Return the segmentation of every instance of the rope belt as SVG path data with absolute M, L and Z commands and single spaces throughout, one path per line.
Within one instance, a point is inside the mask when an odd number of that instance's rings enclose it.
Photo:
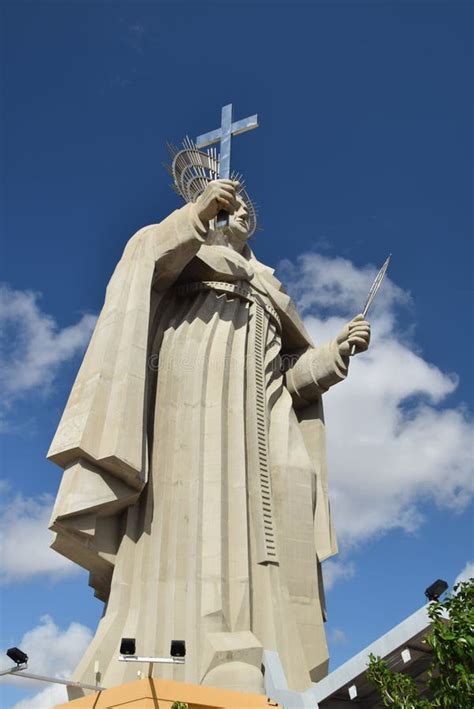
M 197 281 L 176 286 L 176 291 L 178 295 L 185 296 L 204 290 L 214 290 L 218 292 L 230 293 L 241 299 L 259 306 L 274 320 L 280 332 L 282 328 L 280 319 L 278 314 L 274 308 L 263 300 L 261 296 L 250 288 L 246 288 L 233 283 L 214 281 Z

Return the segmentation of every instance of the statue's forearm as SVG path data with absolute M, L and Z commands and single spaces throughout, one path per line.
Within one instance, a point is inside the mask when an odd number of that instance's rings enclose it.
M 301 355 L 298 359 L 286 372 L 286 386 L 293 399 L 295 408 L 301 408 L 316 400 L 332 386 L 346 378 L 350 358 L 341 356 L 337 342 L 333 341 L 314 348 L 309 349 Z
M 193 203 L 191 203 L 174 212 L 157 226 L 153 234 L 156 264 L 155 276 L 155 286 L 160 290 L 168 288 L 179 275 L 188 262 L 194 257 L 206 239 L 208 232 L 208 223 L 204 222 L 198 217 Z

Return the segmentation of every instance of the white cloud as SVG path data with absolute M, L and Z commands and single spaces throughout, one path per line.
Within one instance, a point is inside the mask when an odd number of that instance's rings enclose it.
M 399 308 L 410 304 L 409 296 L 386 277 L 370 315 L 373 334 L 370 351 L 352 358 L 347 381 L 334 387 L 325 395 L 325 415 L 328 435 L 330 492 L 338 537 L 343 550 L 398 527 L 410 533 L 423 522 L 422 504 L 428 501 L 453 512 L 462 511 L 473 496 L 473 422 L 463 408 L 445 406 L 444 399 L 457 388 L 457 376 L 445 373 L 422 357 L 406 328 L 402 334 L 396 318 Z M 307 327 L 317 343 L 334 338 L 343 324 L 360 311 L 376 269 L 355 267 L 349 260 L 310 254 L 299 258 L 295 264 L 283 263 L 284 277 L 304 314 Z M 336 580 L 347 575 L 325 564 L 325 577 L 329 586 Z
M 340 559 L 335 560 L 331 559 L 323 563 L 323 576 L 325 589 L 330 590 L 336 582 L 342 579 L 351 579 L 355 574 L 355 567 L 353 563 Z
M 42 311 L 39 305 L 39 294 L 28 291 L 16 291 L 4 284 L 0 289 L 0 326 L 3 333 L 0 340 L 0 382 L 7 403 L 31 391 L 40 389 L 44 392 L 53 382 L 61 365 L 83 350 L 88 341 L 96 319 L 93 315 L 83 315 L 77 323 L 61 329 L 53 318 Z
M 333 628 L 329 634 L 329 639 L 332 644 L 337 645 L 343 645 L 347 644 L 348 640 L 347 636 L 343 630 L 337 628 Z
M 13 707 L 13 709 L 52 709 L 59 704 L 66 703 L 68 700 L 66 687 L 62 685 L 53 684 L 47 686 L 36 694 L 25 698 L 16 703 Z
M 470 561 L 466 563 L 464 568 L 458 575 L 453 584 L 453 588 L 457 584 L 474 578 L 474 561 Z
M 92 631 L 81 623 L 73 622 L 64 630 L 58 627 L 49 615 L 41 616 L 39 625 L 24 634 L 22 638 L 16 645 L 28 655 L 28 672 L 52 677 L 69 679 L 92 639 Z M 46 685 L 42 682 L 19 677 L 6 675 L 2 681 L 28 688 L 42 688 L 35 696 L 28 696 L 21 700 L 15 705 L 14 709 L 48 709 L 56 704 L 67 700 L 66 687 L 59 685 Z M 0 669 L 5 669 L 11 666 L 11 662 L 5 655 L 5 647 L 0 658 Z
M 46 574 L 55 579 L 77 573 L 81 570 L 74 564 L 56 552 L 49 548 L 52 539 L 52 535 L 48 528 L 53 502 L 52 495 L 43 494 L 35 498 L 25 497 L 19 494 L 11 498 L 7 497 L 0 507 L 0 557 L 2 561 L 2 567 L 0 571 L 0 583 L 22 581 L 40 574 Z
M 357 268 L 349 260 L 339 257 L 333 258 L 315 253 L 310 253 L 299 256 L 295 264 L 288 260 L 281 262 L 279 269 L 285 283 L 291 285 L 291 292 L 302 312 L 307 312 L 317 307 L 319 312 L 327 311 L 331 314 L 339 313 L 355 315 L 361 311 L 377 269 L 372 266 Z M 392 282 L 387 277 L 373 304 L 373 312 L 391 310 L 394 306 L 410 303 L 410 296 Z

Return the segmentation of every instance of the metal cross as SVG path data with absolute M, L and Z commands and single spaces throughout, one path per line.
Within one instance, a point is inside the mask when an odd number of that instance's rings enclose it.
M 202 148 L 220 141 L 219 179 L 230 179 L 231 137 L 258 127 L 258 116 L 254 115 L 233 123 L 233 115 L 232 104 L 228 104 L 222 108 L 221 115 L 221 127 L 213 131 L 200 135 L 196 139 L 196 144 L 197 148 Z M 219 213 L 217 220 L 217 226 L 221 227 L 228 224 L 228 215 Z

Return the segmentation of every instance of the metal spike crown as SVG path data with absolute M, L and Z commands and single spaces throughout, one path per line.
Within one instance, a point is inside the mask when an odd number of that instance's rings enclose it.
M 183 141 L 183 148 L 178 148 L 171 143 L 167 143 L 167 148 L 172 161 L 171 165 L 164 165 L 173 180 L 173 189 L 187 202 L 195 202 L 202 193 L 210 181 L 219 179 L 219 157 L 215 148 L 210 148 L 206 150 L 201 150 L 197 148 L 195 143 L 187 136 Z M 245 182 L 241 174 L 233 171 L 230 178 L 241 183 L 238 192 L 239 196 L 244 202 L 248 210 L 249 238 L 257 231 L 257 207 L 250 197 L 245 187 Z

